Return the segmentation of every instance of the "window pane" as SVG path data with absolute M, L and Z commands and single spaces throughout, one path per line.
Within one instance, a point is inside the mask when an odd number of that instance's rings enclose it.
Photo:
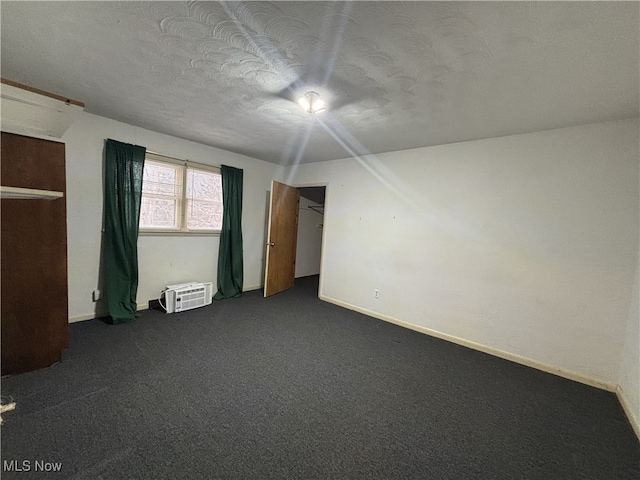
M 221 202 L 216 202 L 197 200 L 187 200 L 187 228 L 191 230 L 199 230 L 203 229 L 212 230 L 220 230 L 222 226 L 223 206 Z
M 222 216 L 223 212 L 222 199 L 222 182 L 221 175 L 210 171 L 187 168 L 186 192 L 187 208 L 186 217 L 187 229 L 194 230 L 220 230 L 222 225 Z
M 188 199 L 195 199 L 222 202 L 222 186 L 221 175 L 207 171 L 189 168 L 187 171 L 187 191 L 186 195 Z
M 146 158 L 144 167 L 140 225 L 141 230 L 154 230 L 199 231 L 203 230 L 214 231 L 221 231 L 223 210 L 222 201 L 222 179 L 220 173 L 209 170 L 188 167 L 184 165 L 169 163 L 151 158 Z
M 174 199 L 170 199 L 142 196 L 141 207 L 140 228 L 166 228 L 173 229 L 178 228 L 178 209 L 179 202 Z
M 154 194 L 174 196 L 181 196 L 181 183 L 180 166 L 168 165 L 163 165 L 155 163 L 146 160 L 143 175 L 143 194 Z

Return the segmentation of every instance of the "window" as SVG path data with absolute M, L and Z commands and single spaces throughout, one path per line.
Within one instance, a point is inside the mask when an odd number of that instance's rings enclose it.
M 222 195 L 222 178 L 218 168 L 166 158 L 147 153 L 144 166 L 140 222 L 140 233 L 219 233 L 222 225 L 223 206 Z

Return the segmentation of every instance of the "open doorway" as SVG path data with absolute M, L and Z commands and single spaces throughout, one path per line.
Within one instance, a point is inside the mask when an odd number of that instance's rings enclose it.
M 324 208 L 326 196 L 326 186 L 303 186 L 298 188 L 300 197 L 297 240 L 295 274 L 295 278 L 307 278 L 311 281 L 313 276 L 319 282 L 321 266 L 322 245 L 324 224 Z
M 326 186 L 291 186 L 273 180 L 268 203 L 269 204 L 267 228 L 264 276 L 264 296 L 268 297 L 293 287 L 296 278 L 307 278 L 306 285 L 314 282 L 316 294 L 319 294 L 324 221 L 324 207 L 326 199 Z

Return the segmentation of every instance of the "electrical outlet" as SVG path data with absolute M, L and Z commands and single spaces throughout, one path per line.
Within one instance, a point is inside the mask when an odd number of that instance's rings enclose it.
M 374 298 L 376 298 L 376 299 L 380 297 L 380 290 L 378 289 L 374 289 Z
M 95 289 L 92 294 L 93 302 L 96 302 L 101 299 L 101 292 L 99 289 Z

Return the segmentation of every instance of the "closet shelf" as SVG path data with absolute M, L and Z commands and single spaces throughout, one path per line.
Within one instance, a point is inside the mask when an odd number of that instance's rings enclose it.
M 39 199 L 52 200 L 63 197 L 63 192 L 57 191 L 44 190 L 6 186 L 0 186 L 0 197 L 3 199 Z

